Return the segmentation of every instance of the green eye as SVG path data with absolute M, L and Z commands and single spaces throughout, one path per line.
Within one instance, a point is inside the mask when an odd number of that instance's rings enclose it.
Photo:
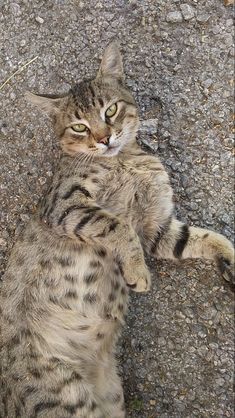
M 88 129 L 86 125 L 82 124 L 76 124 L 70 127 L 76 132 L 84 132 Z
M 117 104 L 114 104 L 112 105 L 106 110 L 105 115 L 106 116 L 110 118 L 111 117 L 115 115 L 117 111 Z

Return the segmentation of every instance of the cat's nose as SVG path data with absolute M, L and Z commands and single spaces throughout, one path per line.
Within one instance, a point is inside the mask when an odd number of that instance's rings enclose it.
M 106 145 L 109 145 L 110 136 L 106 136 L 98 140 L 99 143 L 102 143 Z

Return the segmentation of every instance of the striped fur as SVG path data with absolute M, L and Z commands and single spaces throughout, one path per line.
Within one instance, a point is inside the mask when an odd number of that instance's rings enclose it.
M 63 97 L 31 96 L 32 100 L 54 117 L 56 133 L 60 136 L 63 155 L 53 181 L 37 212 L 16 244 L 10 257 L 0 296 L 1 322 L 1 350 L 2 354 L 0 404 L 1 417 L 22 418 L 125 418 L 125 412 L 121 383 L 117 373 L 114 352 L 115 343 L 127 308 L 128 286 L 137 291 L 147 291 L 150 286 L 150 276 L 144 261 L 143 250 L 159 258 L 183 259 L 189 257 L 202 257 L 214 259 L 227 279 L 231 279 L 234 256 L 232 245 L 221 235 L 202 229 L 186 226 L 173 217 L 172 191 L 167 173 L 158 158 L 148 155 L 139 148 L 135 139 L 138 123 L 137 110 L 130 92 L 124 86 L 120 54 L 115 46 L 110 46 L 105 52 L 97 78 L 89 82 L 81 83 Z M 117 102 L 117 112 L 113 118 L 104 118 L 105 111 L 113 102 Z M 84 122 L 90 129 L 82 134 L 75 133 L 70 126 Z

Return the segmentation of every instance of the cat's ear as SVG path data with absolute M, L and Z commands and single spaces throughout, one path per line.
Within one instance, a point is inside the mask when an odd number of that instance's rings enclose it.
M 34 104 L 44 112 L 50 115 L 54 115 L 60 111 L 60 106 L 62 102 L 64 99 L 58 96 L 48 95 L 43 95 L 35 94 L 30 92 L 26 92 L 25 96 L 27 100 Z
M 118 44 L 116 42 L 112 42 L 105 50 L 102 59 L 100 67 L 97 76 L 97 78 L 108 76 L 114 77 L 121 80 L 124 80 L 124 76 L 122 58 L 119 48 Z

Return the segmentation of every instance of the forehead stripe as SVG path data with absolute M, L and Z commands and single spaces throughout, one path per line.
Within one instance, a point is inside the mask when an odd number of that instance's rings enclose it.
M 79 114 L 77 110 L 75 110 L 75 117 L 78 119 L 82 119 L 82 118 Z

